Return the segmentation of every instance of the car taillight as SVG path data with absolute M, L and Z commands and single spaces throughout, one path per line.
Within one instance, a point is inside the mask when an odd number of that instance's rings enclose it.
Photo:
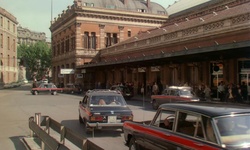
M 90 119 L 90 121 L 103 121 L 103 116 L 91 116 Z
M 131 120 L 132 122 L 133 118 L 133 115 L 129 115 L 131 116 L 122 116 L 122 121 Z

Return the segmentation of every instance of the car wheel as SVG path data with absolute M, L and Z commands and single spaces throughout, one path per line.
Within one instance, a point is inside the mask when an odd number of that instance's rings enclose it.
M 83 123 L 83 119 L 81 117 L 79 113 L 79 122 L 82 124 Z
M 71 91 L 71 94 L 74 94 L 74 91 Z
M 58 92 L 54 91 L 53 90 L 52 95 L 56 95 L 57 93 Z
M 32 92 L 35 93 L 32 95 L 38 95 L 38 91 L 37 91 Z
M 137 146 L 135 138 L 131 138 L 130 142 L 129 143 L 129 150 L 139 150 L 139 147 Z
M 159 106 L 159 104 L 154 100 L 152 103 L 152 105 L 153 109 L 157 110 Z

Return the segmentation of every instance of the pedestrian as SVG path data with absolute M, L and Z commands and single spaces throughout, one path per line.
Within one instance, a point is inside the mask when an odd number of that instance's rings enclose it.
M 147 85 L 147 95 L 150 96 L 151 96 L 152 88 L 149 82 Z
M 140 92 L 141 92 L 141 95 L 144 95 L 144 91 L 145 93 L 144 88 L 144 84 L 142 84 Z
M 243 101 L 242 90 L 240 85 L 238 83 L 237 86 L 235 88 L 235 101 L 239 103 L 242 103 Z
M 62 88 L 64 88 L 64 83 L 65 82 L 61 81 L 60 86 Z
M 161 81 L 160 81 L 158 85 L 158 94 L 162 94 L 163 89 L 163 85 Z
M 154 95 L 157 95 L 159 91 L 159 88 L 156 82 L 155 82 L 153 86 L 152 91 Z
M 248 93 L 248 88 L 245 82 L 242 82 L 242 84 L 240 88 L 241 88 L 241 92 L 243 100 L 244 101 L 245 99 L 245 102 L 248 98 L 247 99 Z
M 220 101 L 223 101 L 221 102 L 225 101 L 225 88 L 224 83 L 225 82 L 221 81 L 218 86 L 218 90 L 217 88 L 219 99 L 220 97 Z
M 206 84 L 205 87 L 204 91 L 205 99 L 206 101 L 211 99 L 211 90 Z
M 37 88 L 38 87 L 37 84 L 36 80 L 34 80 L 32 86 L 32 88 Z
M 226 102 L 235 102 L 234 97 L 234 88 L 232 87 L 234 87 L 232 83 L 228 85 L 228 92 L 226 98 Z

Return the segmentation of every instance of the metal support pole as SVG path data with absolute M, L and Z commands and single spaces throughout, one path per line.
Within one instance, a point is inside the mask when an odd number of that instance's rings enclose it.
M 35 113 L 35 122 L 40 128 L 41 117 L 41 113 Z

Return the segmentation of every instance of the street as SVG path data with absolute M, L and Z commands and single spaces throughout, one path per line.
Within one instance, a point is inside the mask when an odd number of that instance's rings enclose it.
M 127 150 L 128 148 L 124 143 L 124 139 L 123 134 L 121 130 L 112 130 L 108 129 L 97 131 L 96 130 L 93 138 L 91 134 L 86 135 L 84 129 L 83 125 L 79 123 L 78 118 L 78 106 L 79 102 L 82 98 L 82 95 L 61 94 L 55 95 L 31 95 L 30 91 L 31 85 L 28 84 L 17 88 L 11 89 L 0 90 L 0 117 L 1 121 L 0 126 L 1 126 L 0 131 L 1 132 L 0 139 L 0 145 L 1 149 L 5 149 L 12 150 L 12 149 L 25 150 L 26 149 L 24 145 L 20 139 L 24 137 L 28 137 L 30 134 L 30 130 L 28 126 L 28 121 L 29 117 L 33 116 L 37 113 L 41 113 L 42 116 L 48 116 L 59 122 L 63 125 L 69 128 L 78 133 L 82 134 L 98 145 L 107 150 L 112 149 L 123 150 Z M 151 120 L 155 114 L 155 110 L 153 110 L 151 105 L 148 100 L 143 102 L 142 96 L 140 100 L 133 100 L 126 101 L 134 114 L 134 120 L 136 121 Z

